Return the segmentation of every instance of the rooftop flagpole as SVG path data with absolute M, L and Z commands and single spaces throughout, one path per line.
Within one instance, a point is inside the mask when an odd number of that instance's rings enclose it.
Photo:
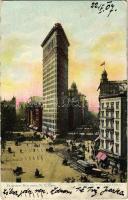
M 100 66 L 104 66 L 104 71 L 105 69 L 105 60 L 104 62 L 100 64 Z

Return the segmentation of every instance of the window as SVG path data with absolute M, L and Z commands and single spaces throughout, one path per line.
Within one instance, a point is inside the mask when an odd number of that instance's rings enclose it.
M 114 128 L 114 121 L 112 119 L 110 123 L 111 123 L 111 128 Z
M 101 130 L 101 136 L 104 137 L 104 130 Z
M 110 137 L 109 136 L 109 132 L 107 130 L 106 132 L 106 138 Z
M 116 109 L 119 109 L 119 102 L 116 102 Z
M 102 127 L 103 129 L 104 126 L 104 120 L 101 121 Z
M 107 110 L 106 112 L 106 117 L 110 116 L 109 115 L 109 112 Z
M 100 117 L 102 117 L 102 110 L 100 113 Z
M 116 118 L 119 118 L 119 111 L 116 111 Z
M 112 131 L 110 135 L 111 140 L 115 139 L 114 138 L 114 133 Z
M 102 103 L 102 109 L 104 109 L 104 103 Z
M 102 117 L 104 117 L 104 111 L 102 111 Z
M 109 106 L 109 102 L 106 103 L 107 109 Z
M 106 127 L 110 126 L 109 125 L 109 120 L 106 120 Z
M 116 121 L 116 130 L 119 130 L 119 121 Z
M 108 151 L 109 147 L 109 143 L 110 142 L 106 141 L 106 148 Z
M 113 154 L 113 143 L 110 143 L 110 150 Z
M 111 117 L 114 118 L 114 112 L 111 112 Z
M 116 142 L 119 142 L 119 132 L 115 132 L 116 138 Z
M 119 146 L 120 145 L 116 144 L 115 149 L 115 150 L 118 155 L 119 151 Z
M 111 102 L 111 108 L 114 108 L 114 102 Z
M 101 148 L 104 148 L 104 142 L 105 141 L 101 140 Z

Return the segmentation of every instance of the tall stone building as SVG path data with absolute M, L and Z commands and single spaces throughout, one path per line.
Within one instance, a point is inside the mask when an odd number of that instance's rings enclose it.
M 74 131 L 78 128 L 82 126 L 80 125 L 85 125 L 86 123 L 86 118 L 87 120 L 86 116 L 88 112 L 88 107 L 87 103 L 86 96 L 78 92 L 78 90 L 75 82 L 73 82 L 70 89 L 68 91 L 68 102 L 69 100 L 68 105 L 69 103 L 68 108 L 68 125 L 69 131 Z
M 42 97 L 36 96 L 32 96 L 34 97 L 29 98 L 29 100 L 27 104 L 26 103 L 25 113 L 26 123 L 27 127 L 36 131 L 42 131 L 42 118 L 43 118 L 42 114 L 43 110 L 42 101 Z
M 104 70 L 102 74 L 101 79 L 100 85 L 98 89 L 100 89 L 99 100 L 100 108 L 99 112 L 100 120 L 100 151 L 101 151 L 97 157 L 99 160 L 101 156 L 101 160 L 108 159 L 110 165 L 114 165 L 121 169 L 122 168 L 126 167 L 126 163 L 125 163 L 127 152 L 127 99 L 127 82 L 126 80 L 120 81 L 109 81 L 108 79 L 106 70 Z
M 65 33 L 61 25 L 61 24 L 58 23 L 54 25 L 54 26 L 48 34 L 41 45 L 43 49 L 43 127 L 42 127 L 44 132 L 49 131 L 60 134 L 66 133 L 68 129 L 68 112 L 67 108 L 62 106 L 63 98 L 63 96 L 67 95 L 68 91 L 68 49 L 69 43 Z

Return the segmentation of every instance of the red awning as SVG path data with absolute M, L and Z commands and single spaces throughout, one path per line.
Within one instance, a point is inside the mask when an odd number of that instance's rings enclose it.
M 98 152 L 97 156 L 96 157 L 99 161 L 101 156 L 102 156 L 102 152 Z
M 104 161 L 107 157 L 105 153 L 103 153 L 100 159 L 100 160 Z
M 107 157 L 105 153 L 101 152 L 97 152 L 99 153 L 97 154 L 96 159 L 104 161 Z

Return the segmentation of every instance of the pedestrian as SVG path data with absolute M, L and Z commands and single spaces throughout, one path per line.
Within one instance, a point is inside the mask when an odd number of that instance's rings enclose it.
M 123 178 L 121 176 L 120 178 L 120 182 L 123 182 Z
M 120 176 L 120 182 L 123 182 L 123 173 L 121 171 Z
M 112 169 L 111 172 L 113 176 L 114 167 L 112 164 Z
M 118 174 L 118 167 L 116 165 L 115 170 L 115 174 Z
M 35 171 L 35 176 L 38 177 L 39 177 L 39 170 L 37 168 Z

